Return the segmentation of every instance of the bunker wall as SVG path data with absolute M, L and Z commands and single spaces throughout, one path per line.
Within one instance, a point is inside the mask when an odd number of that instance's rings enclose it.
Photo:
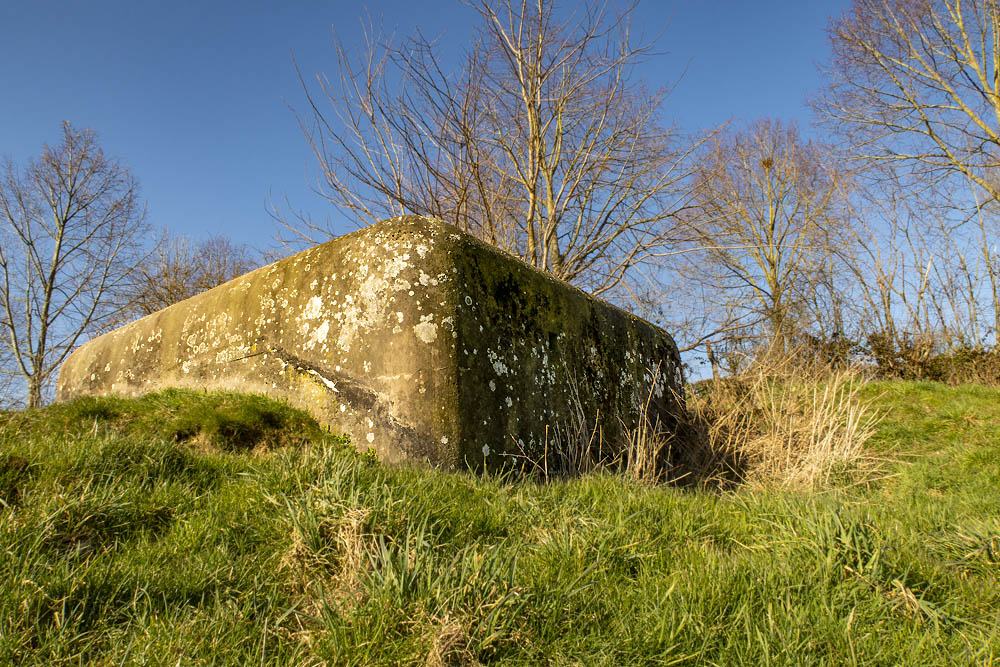
M 643 413 L 671 429 L 681 380 L 676 346 L 664 331 L 555 279 L 439 221 L 410 216 L 383 222 L 269 265 L 86 343 L 72 354 L 59 373 L 59 400 L 90 394 L 134 395 L 167 387 L 179 387 L 264 393 L 306 410 L 334 431 L 347 433 L 361 450 L 371 446 L 386 461 L 420 461 L 447 466 L 500 466 L 542 456 L 549 439 L 596 427 L 610 452 L 621 439 L 622 429 L 635 427 Z

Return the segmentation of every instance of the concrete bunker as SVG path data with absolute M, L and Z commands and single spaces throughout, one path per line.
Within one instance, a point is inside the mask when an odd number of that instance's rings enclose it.
M 540 459 L 555 435 L 599 426 L 608 456 L 621 438 L 622 429 L 637 426 L 643 412 L 669 429 L 675 424 L 682 379 L 677 348 L 669 335 L 643 320 L 553 278 L 441 221 L 406 215 L 373 225 L 266 266 L 90 341 L 76 350 L 61 367 L 58 385 L 58 400 L 97 394 L 135 395 L 170 387 L 264 393 L 304 409 L 333 430 L 348 434 L 359 449 L 373 448 L 385 462 L 419 461 L 442 466 L 494 467 Z

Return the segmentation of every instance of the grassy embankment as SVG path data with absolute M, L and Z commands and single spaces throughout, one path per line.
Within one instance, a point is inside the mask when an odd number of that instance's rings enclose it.
M 383 466 L 325 435 L 306 417 L 261 398 L 169 392 L 138 400 L 90 399 L 0 418 L 0 664 L 541 664 L 879 664 L 894 665 L 993 664 L 1000 661 L 1000 389 L 888 382 L 865 387 L 864 394 L 887 412 L 867 450 L 890 459 L 877 481 L 825 491 L 770 488 L 695 491 L 625 481 L 608 473 L 542 484 Z

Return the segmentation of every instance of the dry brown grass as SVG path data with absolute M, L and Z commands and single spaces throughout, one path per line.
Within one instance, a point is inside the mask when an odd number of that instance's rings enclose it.
M 612 465 L 627 479 L 638 482 L 653 483 L 664 481 L 677 481 L 678 468 L 674 464 L 673 445 L 678 435 L 669 431 L 658 419 L 651 419 L 649 409 L 656 387 L 655 383 L 650 389 L 636 426 L 630 427 L 622 421 L 621 425 L 623 437 L 620 452 Z M 659 377 L 659 367 L 652 377 Z M 678 400 L 677 405 L 683 405 L 683 401 Z
M 635 425 L 631 426 L 619 418 L 620 443 L 605 443 L 602 414 L 588 414 L 584 408 L 572 373 L 567 367 L 567 375 L 570 381 L 570 400 L 566 406 L 563 421 L 555 426 L 546 428 L 542 456 L 536 460 L 526 455 L 522 448 L 520 458 L 524 460 L 527 468 L 544 479 L 580 476 L 606 471 L 617 473 L 632 481 L 654 483 L 669 479 L 673 468 L 670 453 L 677 434 L 658 420 L 650 418 L 650 404 L 656 391 L 661 386 L 654 383 L 650 388 Z M 659 367 L 650 370 L 654 378 L 660 377 Z
M 455 618 L 448 616 L 432 627 L 431 647 L 426 657 L 425 663 L 426 667 L 473 667 L 480 664 L 468 647 L 469 640 L 465 627 Z
M 770 353 L 752 362 L 740 373 L 721 379 L 699 383 L 677 404 L 686 406 L 676 425 L 665 425 L 649 416 L 653 387 L 634 427 L 620 422 L 621 442 L 605 443 L 600 415 L 587 415 L 577 397 L 570 402 L 563 424 L 546 430 L 543 455 L 536 460 L 521 452 L 526 468 L 544 480 L 610 471 L 638 483 L 669 483 L 706 488 L 761 487 L 820 489 L 871 480 L 880 463 L 864 446 L 874 433 L 881 416 L 860 396 L 865 377 L 858 371 L 804 363 L 800 356 Z
M 369 509 L 350 507 L 337 511 L 320 503 L 297 509 L 289 507 L 292 518 L 290 547 L 281 559 L 280 567 L 290 571 L 294 592 L 311 602 L 313 614 L 318 612 L 318 605 L 322 599 L 331 600 L 342 606 L 350 606 L 359 602 L 362 589 L 362 579 L 368 564 L 368 550 L 374 538 L 366 528 Z
M 687 458 L 697 462 L 689 468 L 703 479 L 732 482 L 753 487 L 788 487 L 815 489 L 865 480 L 878 468 L 878 461 L 866 451 L 865 444 L 873 435 L 880 416 L 859 394 L 864 380 L 854 371 L 798 363 L 793 357 L 757 361 L 741 374 L 703 384 L 688 397 Z

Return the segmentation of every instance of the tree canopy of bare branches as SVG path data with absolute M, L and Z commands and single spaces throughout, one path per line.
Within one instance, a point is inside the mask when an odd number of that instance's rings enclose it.
M 147 315 L 244 274 L 260 266 L 262 260 L 255 251 L 244 244 L 236 243 L 224 236 L 214 236 L 202 241 L 197 241 L 181 236 L 172 236 L 164 231 L 160 241 L 147 261 L 138 268 L 133 293 L 129 295 L 131 313 Z
M 20 376 L 27 389 L 26 406 L 38 406 L 56 370 L 77 343 L 115 317 L 119 311 L 117 296 L 127 291 L 137 266 L 144 260 L 145 211 L 135 179 L 124 165 L 104 155 L 92 130 L 79 130 L 64 122 L 62 141 L 55 147 L 45 146 L 40 157 L 29 161 L 23 171 L 6 159 L 0 183 L 0 342 L 8 350 L 10 364 L 4 370 Z
M 714 301 L 718 331 L 745 338 L 761 324 L 767 340 L 785 340 L 806 324 L 812 326 L 820 318 L 836 318 L 837 308 L 817 303 L 823 293 L 836 300 L 840 287 L 829 284 L 841 252 L 850 241 L 844 233 L 846 224 L 842 191 L 819 146 L 801 140 L 794 125 L 764 119 L 740 129 L 730 128 L 715 136 L 707 146 L 696 175 L 698 207 L 688 217 L 688 247 L 683 250 L 692 267 L 686 279 L 702 285 L 706 298 Z
M 322 173 L 321 191 L 335 207 L 366 223 L 406 212 L 434 216 L 454 224 L 548 272 L 599 294 L 623 290 L 633 272 L 672 239 L 674 217 L 690 203 L 687 182 L 691 144 L 684 144 L 676 131 L 662 126 L 659 119 L 667 89 L 650 90 L 635 79 L 635 66 L 654 54 L 652 43 L 637 41 L 631 31 L 634 3 L 617 12 L 606 4 L 585 3 L 568 12 L 544 0 L 476 0 L 469 3 L 480 16 L 479 27 L 459 69 L 447 72 L 435 44 L 418 34 L 397 44 L 369 28 L 366 49 L 360 57 L 337 41 L 337 74 L 331 79 L 321 75 L 314 86 L 303 82 L 310 106 L 299 118 Z M 329 229 L 301 218 L 284 222 L 299 240 L 316 242 L 332 235 Z
M 978 185 L 989 198 L 1000 201 L 1000 62 L 1000 4 L 995 0 L 854 0 L 851 10 L 831 27 L 832 58 L 829 87 L 817 103 L 818 110 L 850 139 L 858 156 L 871 161 L 903 163 L 917 170 L 922 178 L 936 180 L 956 174 Z
M 870 190 L 892 193 L 876 206 L 886 213 L 866 220 L 870 242 L 882 237 L 880 248 L 867 243 L 869 260 L 881 257 L 871 268 L 878 275 L 876 301 L 883 303 L 886 335 L 896 337 L 913 335 L 955 338 L 965 345 L 983 345 L 1000 334 L 1000 265 L 995 240 L 1000 232 L 1000 8 L 998 0 L 854 0 L 849 11 L 831 26 L 832 58 L 827 89 L 816 102 L 816 109 L 846 141 L 848 153 L 872 182 Z M 895 302 L 895 314 L 887 309 Z

